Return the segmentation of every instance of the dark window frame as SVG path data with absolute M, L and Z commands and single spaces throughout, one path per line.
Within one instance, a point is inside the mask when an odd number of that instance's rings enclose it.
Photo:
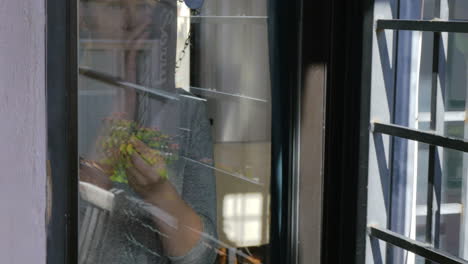
M 365 235 L 366 221 L 367 177 L 360 177 L 366 165 L 360 162 L 360 157 L 367 154 L 368 134 L 368 122 L 362 113 L 369 113 L 368 102 L 369 98 L 370 72 L 371 66 L 369 52 L 372 46 L 373 8 L 374 0 L 349 1 L 335 0 L 329 2 L 330 6 L 322 10 L 329 15 L 322 18 L 329 23 L 325 33 L 318 36 L 311 34 L 309 44 L 323 38 L 322 58 L 310 57 L 311 61 L 321 61 L 327 65 L 325 143 L 324 192 L 322 242 L 322 263 L 364 263 L 366 234 Z M 312 0 L 311 9 L 317 4 Z
M 47 83 L 46 87 L 47 101 L 47 137 L 48 159 L 50 166 L 50 173 L 51 181 L 47 190 L 51 199 L 48 206 L 51 214 L 47 227 L 47 264 L 72 263 L 77 263 L 77 195 L 78 191 L 77 140 L 77 0 L 46 0 L 47 19 L 46 24 L 46 77 Z

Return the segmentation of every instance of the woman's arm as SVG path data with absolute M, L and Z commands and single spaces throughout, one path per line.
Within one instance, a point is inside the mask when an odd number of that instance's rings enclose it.
M 129 170 L 129 180 L 134 189 L 141 194 L 145 200 L 172 215 L 179 221 L 177 230 L 160 220 L 155 220 L 156 226 L 169 235 L 168 238 L 163 238 L 163 246 L 173 263 L 182 264 L 213 264 L 216 257 L 216 183 L 214 174 L 210 166 L 203 165 L 203 163 L 212 163 L 213 155 L 213 146 L 211 138 L 211 128 L 207 118 L 204 105 L 197 104 L 193 102 L 186 102 L 184 109 L 191 117 L 188 125 L 191 129 L 189 143 L 186 150 L 181 158 L 188 158 L 184 169 L 183 188 L 181 196 L 175 189 L 169 181 L 162 180 L 154 173 L 158 168 L 153 166 L 152 168 L 138 155 L 133 155 L 133 161 L 135 168 Z M 150 155 L 151 150 L 147 149 L 145 154 L 145 146 L 136 141 L 135 147 L 145 156 Z M 189 161 L 194 160 L 199 162 Z
M 140 194 L 145 201 L 157 207 L 172 216 L 177 220 L 177 226 L 175 227 L 168 224 L 162 220 L 155 217 L 154 221 L 160 231 L 168 237 L 162 237 L 163 247 L 167 255 L 172 256 L 183 256 L 196 246 L 200 238 L 199 232 L 203 232 L 203 224 L 199 215 L 183 200 L 169 181 L 162 178 L 156 172 L 157 168 L 154 166 L 165 166 L 161 165 L 150 166 L 137 152 L 131 156 L 134 167 L 128 169 L 129 182 L 133 189 Z M 150 150 L 140 142 L 135 140 L 132 143 L 140 154 Z M 199 231 L 194 233 L 193 229 Z

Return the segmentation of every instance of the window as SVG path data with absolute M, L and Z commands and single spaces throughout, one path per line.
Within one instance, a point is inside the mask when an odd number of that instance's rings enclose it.
M 79 31 L 78 58 L 78 148 L 80 168 L 79 196 L 78 263 L 220 263 L 268 263 L 271 223 L 270 217 L 272 150 L 272 100 L 267 1 L 222 1 L 208 0 L 204 1 L 148 0 L 80 0 L 78 16 Z
M 366 263 L 465 263 L 468 258 L 468 246 L 466 239 L 468 223 L 464 211 L 467 203 L 468 149 L 466 120 L 467 100 L 468 25 L 467 1 L 434 0 L 430 1 L 381 1 L 374 4 L 375 31 L 373 37 L 370 109 L 370 131 L 367 178 L 368 178 Z

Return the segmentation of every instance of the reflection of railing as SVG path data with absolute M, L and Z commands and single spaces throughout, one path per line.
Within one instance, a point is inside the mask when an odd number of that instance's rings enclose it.
M 178 95 L 164 91 L 160 89 L 150 88 L 136 84 L 125 81 L 117 77 L 104 73 L 100 72 L 84 67 L 80 67 L 78 72 L 82 75 L 95 80 L 112 85 L 119 87 L 133 89 L 138 92 L 143 93 L 147 93 L 154 96 L 165 99 L 172 100 L 179 100 Z
M 186 160 L 190 162 L 195 163 L 201 166 L 203 166 L 222 173 L 239 179 L 247 182 L 255 184 L 261 186 L 263 186 L 263 183 L 260 182 L 249 178 L 243 175 L 237 173 L 233 173 L 219 168 L 217 168 L 206 163 L 191 159 L 187 157 L 182 157 Z
M 160 45 L 160 40 L 154 39 L 125 40 L 117 39 L 80 39 L 79 44 L 81 48 L 89 50 L 91 49 L 95 50 L 102 49 L 110 50 L 114 49 L 119 50 L 149 50 L 153 49 L 156 45 Z
M 190 23 L 202 23 L 223 24 L 266 24 L 268 16 L 189 16 L 191 17 L 186 17 L 191 19 Z
M 115 194 L 111 192 L 105 190 L 96 186 L 86 182 L 80 181 L 79 184 L 80 197 L 84 200 L 92 204 L 97 207 L 110 212 L 112 211 Z
M 166 234 L 162 233 L 156 226 L 149 225 L 141 220 L 132 210 L 128 210 L 114 205 L 116 199 L 123 199 L 135 207 L 132 208 L 138 208 L 145 211 L 173 228 L 178 228 L 179 220 L 162 209 L 154 205 L 128 195 L 124 191 L 115 189 L 111 191 L 104 190 L 91 184 L 80 181 L 79 183 L 80 197 L 90 205 L 85 208 L 85 213 L 80 227 L 79 242 L 80 251 L 79 264 L 86 263 L 95 263 L 90 261 L 95 260 L 97 251 L 95 250 L 104 237 L 107 229 L 109 219 L 114 209 L 119 208 L 123 210 L 123 214 L 135 224 L 139 225 L 147 230 L 164 237 L 171 238 Z M 187 229 L 198 234 L 207 240 L 202 244 L 220 255 L 224 254 L 217 248 L 229 248 L 230 253 L 237 255 L 252 263 L 261 263 L 260 261 L 256 261 L 250 256 L 235 248 L 231 248 L 226 244 L 214 237 L 206 233 L 195 229 L 189 226 L 183 226 Z M 160 257 L 161 254 L 150 249 L 130 234 L 124 234 L 127 242 L 153 255 Z M 207 243 L 208 241 L 216 245 L 214 247 Z
M 191 91 L 195 93 L 202 92 L 212 93 L 220 95 L 228 96 L 251 100 L 259 102 L 265 103 L 269 102 L 267 100 L 253 97 L 245 95 L 239 94 L 233 94 L 216 90 L 214 89 L 203 88 L 195 87 L 190 87 Z

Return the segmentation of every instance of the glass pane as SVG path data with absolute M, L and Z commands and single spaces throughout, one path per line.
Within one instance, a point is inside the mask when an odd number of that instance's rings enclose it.
M 440 74 L 438 96 L 438 133 L 452 138 L 467 139 L 466 117 L 467 69 L 468 55 L 466 34 L 442 34 L 442 55 L 439 68 Z M 438 228 L 440 233 L 438 239 L 438 248 L 457 256 L 468 257 L 462 253 L 462 234 L 465 226 L 460 208 L 464 207 L 466 201 L 465 197 L 464 182 L 467 177 L 465 156 L 462 152 L 445 149 L 440 149 L 436 165 L 441 179 L 440 201 L 442 205 L 441 210 L 442 214 Z M 433 34 L 425 32 L 422 36 L 422 47 L 419 98 L 419 120 L 418 127 L 422 130 L 430 130 L 430 92 L 432 73 L 432 50 Z M 418 175 L 418 205 L 426 203 L 425 199 L 427 186 L 423 187 L 421 183 L 427 184 L 427 174 Z M 425 217 L 418 216 L 418 230 L 417 237 L 424 242 L 425 235 Z M 418 157 L 429 155 L 427 148 L 419 148 Z M 428 168 L 426 163 L 422 168 Z
M 79 129 L 80 187 L 79 263 L 134 263 L 138 264 L 169 263 L 267 263 L 267 250 L 269 245 L 270 201 L 271 104 L 267 17 L 267 0 L 253 1 L 206 0 L 200 9 L 192 10 L 181 0 L 79 0 Z
M 462 188 L 461 175 L 454 172 L 454 166 L 463 166 L 463 153 L 447 149 L 442 149 L 443 155 L 451 154 L 441 159 L 437 156 L 435 163 L 435 176 L 433 189 L 432 220 L 432 225 L 436 230 L 427 227 L 428 191 L 428 178 L 430 166 L 430 156 L 429 145 L 412 141 L 395 137 L 393 141 L 403 143 L 411 148 L 416 147 L 415 163 L 408 174 L 393 172 L 392 209 L 392 227 L 394 231 L 410 238 L 427 243 L 426 234 L 429 229 L 436 236 L 431 238 L 434 246 L 448 253 L 461 257 L 460 250 L 463 226 L 462 218 L 464 205 Z M 423 258 L 406 256 L 402 249 L 395 247 L 389 247 L 393 261 L 388 263 L 425 263 Z M 407 165 L 408 160 L 396 152 L 394 168 L 401 168 Z M 412 175 L 413 172 L 415 177 L 403 179 L 406 175 Z M 440 210 L 440 218 L 436 217 L 436 210 Z M 406 258 L 411 259 L 406 262 L 401 262 Z M 462 168 L 455 168 L 461 172 Z M 405 181 L 405 185 L 401 184 Z
M 392 197 L 392 229 L 420 241 L 426 242 L 426 224 L 427 196 L 429 165 L 429 146 L 425 144 L 412 145 L 408 140 L 394 139 L 394 164 Z M 405 31 L 400 31 L 399 47 L 399 67 L 403 72 L 397 76 L 397 84 L 401 85 L 406 79 L 415 80 L 409 88 L 417 93 L 414 101 L 410 98 L 411 92 L 406 96 L 404 87 L 395 93 L 395 123 L 406 126 L 413 126 L 420 130 L 429 131 L 431 118 L 431 98 L 434 32 L 412 32 L 410 42 L 405 36 L 410 35 Z M 441 37 L 438 86 L 437 97 L 437 134 L 467 140 L 466 109 L 468 65 L 467 34 L 452 33 L 443 33 Z M 441 205 L 440 210 L 441 214 L 440 219 L 433 219 L 437 234 L 435 240 L 435 246 L 451 254 L 462 257 L 468 257 L 463 251 L 464 235 L 466 227 L 462 208 L 466 205 L 465 182 L 467 175 L 465 154 L 461 152 L 438 147 L 439 151 L 435 162 L 436 180 L 436 187 L 434 200 L 434 211 L 437 207 L 435 201 L 439 201 Z M 438 0 L 423 2 L 421 19 L 434 19 L 447 11 L 440 8 Z M 449 6 L 448 19 L 464 19 L 458 11 L 455 12 L 454 6 L 465 6 L 466 2 L 451 1 Z M 409 203 L 414 203 L 412 217 L 407 217 L 407 207 Z M 417 70 L 407 71 L 408 65 L 417 65 Z M 414 124 L 412 120 L 412 107 L 417 111 Z M 414 258 L 417 264 L 425 261 L 420 258 Z M 409 194 L 405 188 L 413 187 Z M 401 115 L 403 122 L 398 120 Z M 406 123 L 408 115 L 410 121 Z M 415 227 L 411 222 L 415 220 Z M 417 192 L 414 196 L 412 191 Z
M 424 0 L 422 2 L 421 19 L 426 20 L 430 20 L 436 18 L 441 18 L 441 9 L 442 11 L 442 18 L 452 20 L 464 20 L 468 19 L 468 3 L 464 0 Z M 445 8 L 448 3 L 448 11 L 449 15 L 447 18 L 444 14 L 447 9 Z
M 450 19 L 457 20 L 464 20 L 468 19 L 468 4 L 466 1 L 462 0 L 449 0 L 450 14 Z
M 436 219 L 434 213 L 433 225 L 437 225 L 439 235 L 436 238 L 435 246 L 451 254 L 459 256 L 460 241 L 462 228 L 462 214 L 464 205 L 462 189 L 461 173 L 454 173 L 454 168 L 461 172 L 461 168 L 451 167 L 450 165 L 463 166 L 463 153 L 446 149 L 441 152 L 445 155 L 443 159 L 437 158 L 436 162 L 433 205 L 434 211 L 438 208 L 436 201 L 440 201 L 440 220 Z M 418 153 L 418 161 L 416 213 L 416 234 L 415 238 L 420 241 L 426 242 L 426 235 L 427 195 L 427 183 L 429 168 L 429 146 L 420 143 Z
M 442 78 L 441 82 L 444 94 L 446 111 L 455 111 L 464 112 L 465 110 L 467 87 L 467 74 L 468 66 L 467 68 L 468 54 L 468 34 L 450 33 L 447 38 L 448 38 L 447 57 L 445 67 L 445 72 L 442 72 Z M 457 134 L 456 134 L 453 136 L 462 136 Z M 460 122 L 464 120 L 456 120 Z
M 418 144 L 417 176 L 416 199 L 416 218 L 415 235 L 415 239 L 422 242 L 426 242 L 426 220 L 427 196 L 428 173 L 429 163 L 429 146 L 425 144 Z

